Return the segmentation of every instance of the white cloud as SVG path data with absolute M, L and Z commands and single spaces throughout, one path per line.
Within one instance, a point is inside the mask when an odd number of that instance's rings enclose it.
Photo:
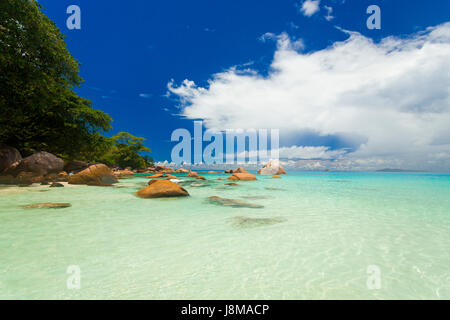
M 262 42 L 266 42 L 268 40 L 276 40 L 278 44 L 278 46 L 285 46 L 290 48 L 291 49 L 295 50 L 299 50 L 304 48 L 304 44 L 302 40 L 300 39 L 294 40 L 290 39 L 288 35 L 286 33 L 282 33 L 279 35 L 269 32 L 268 32 L 264 34 L 259 38 Z
M 141 93 L 140 92 L 139 97 L 144 98 L 146 98 L 147 99 L 152 97 L 152 94 L 146 93 Z
M 332 16 L 333 8 L 325 5 L 324 7 L 327 12 L 327 16 L 326 14 L 325 19 L 328 21 L 332 21 L 330 20 L 334 19 L 334 16 Z
M 339 156 L 343 158 L 361 161 L 359 165 L 375 163 L 398 164 L 402 166 L 450 170 L 450 22 L 404 38 L 387 37 L 378 44 L 355 32 L 348 32 L 349 38 L 345 41 L 336 43 L 325 49 L 310 53 L 297 52 L 286 34 L 277 37 L 278 44 L 268 77 L 263 77 L 255 71 L 243 74 L 233 69 L 214 75 L 207 88 L 197 87 L 193 81 L 185 80 L 179 87 L 169 83 L 169 90 L 181 98 L 184 116 L 191 119 L 204 119 L 204 126 L 218 130 L 242 128 L 279 128 L 281 133 L 292 131 L 309 130 L 321 135 L 338 135 L 342 134 L 363 137 L 365 142 L 356 151 Z
M 330 150 L 330 147 L 324 146 L 297 146 L 296 145 L 289 147 L 279 147 L 279 155 L 280 159 L 333 159 L 337 157 L 346 153 L 346 150 Z
M 303 2 L 300 10 L 305 16 L 309 17 L 313 15 L 320 10 L 319 6 L 320 2 L 320 0 L 307 0 Z

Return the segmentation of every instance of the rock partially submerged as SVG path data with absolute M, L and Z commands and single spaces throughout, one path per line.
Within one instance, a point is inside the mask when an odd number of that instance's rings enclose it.
M 189 196 L 189 194 L 184 188 L 179 185 L 168 180 L 157 180 L 152 182 L 148 186 L 143 188 L 136 193 L 138 197 L 145 198 L 151 198 L 172 197 L 180 197 Z
M 264 195 L 261 195 L 257 196 L 242 196 L 242 198 L 254 200 L 268 199 L 272 197 L 270 196 Z
M 103 164 L 97 164 L 92 166 L 78 173 L 71 176 L 69 180 L 69 184 L 83 184 L 93 186 L 109 186 L 113 184 L 118 182 L 116 178 L 110 168 Z
M 243 216 L 233 217 L 233 224 L 235 227 L 246 228 L 271 225 L 284 222 L 285 220 L 281 218 L 252 218 Z
M 286 191 L 286 189 L 274 187 L 265 187 L 266 190 L 277 191 Z
M 238 169 L 232 170 L 232 173 L 248 173 L 248 172 L 245 168 L 241 167 L 236 168 Z
M 199 177 L 198 173 L 194 172 L 190 172 L 187 176 L 188 177 L 192 177 L 196 178 Z
M 258 174 L 265 175 L 277 175 L 286 174 L 286 172 L 279 162 L 278 160 L 270 160 L 270 161 L 259 170 L 258 169 Z
M 190 186 L 195 187 L 204 187 L 208 186 L 207 184 L 203 183 L 191 183 Z
M 177 177 L 173 175 L 169 174 L 167 174 L 163 177 L 169 180 L 173 179 L 177 179 Z
M 232 207 L 237 208 L 263 208 L 264 206 L 257 204 L 249 203 L 244 201 L 231 199 L 227 199 L 216 196 L 212 196 L 207 198 L 208 202 L 209 202 L 213 204 Z
M 257 180 L 255 175 L 254 175 L 250 173 L 234 173 L 230 178 L 229 176 L 228 180 L 235 181 L 240 181 L 238 180 L 245 181 L 250 181 Z
M 64 185 L 60 183 L 56 182 L 52 183 L 50 186 L 50 188 L 63 187 L 64 187 Z
M 118 178 L 124 178 L 129 177 L 134 175 L 135 171 L 132 170 L 128 168 L 127 168 L 123 170 L 117 170 L 113 171 L 114 175 Z
M 53 208 L 51 209 L 66 208 L 71 207 L 71 204 L 69 203 L 35 203 L 37 204 L 26 205 L 22 206 L 22 208 L 27 209 L 34 209 Z
M 161 178 L 165 175 L 161 174 L 153 174 L 155 175 L 147 176 L 147 178 L 155 179 L 153 178 Z
M 278 175 L 275 175 L 271 177 L 275 179 L 279 179 L 282 178 Z

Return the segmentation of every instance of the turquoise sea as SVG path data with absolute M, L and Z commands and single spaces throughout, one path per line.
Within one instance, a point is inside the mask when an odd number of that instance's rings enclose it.
M 269 176 L 258 176 L 258 181 L 238 182 L 239 186 L 226 186 L 227 181 L 217 181 L 223 174 L 202 174 L 208 179 L 204 185 L 183 183 L 191 196 L 186 198 L 158 199 L 139 199 L 133 194 L 150 180 L 142 176 L 125 179 L 113 187 L 68 186 L 64 188 L 50 188 L 46 186 L 18 187 L 0 186 L 0 299 L 450 299 L 450 174 L 402 173 L 291 172 L 280 179 L 273 179 Z M 214 195 L 265 206 L 257 208 L 221 206 L 207 201 L 207 197 Z M 42 202 L 70 202 L 72 207 L 60 209 L 25 209 L 20 206 Z M 80 289 L 67 289 L 68 266 L 78 266 L 80 270 Z M 379 271 L 379 287 L 367 286 L 374 268 Z

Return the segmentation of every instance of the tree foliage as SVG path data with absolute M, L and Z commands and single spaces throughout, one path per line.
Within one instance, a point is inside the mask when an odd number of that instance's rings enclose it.
M 121 132 L 110 138 L 111 148 L 100 160 L 100 161 L 110 165 L 116 165 L 123 168 L 127 167 L 138 168 L 143 168 L 148 166 L 153 163 L 153 161 L 150 156 L 145 154 L 152 151 L 144 145 L 145 138 L 136 137 L 126 132 Z
M 67 50 L 63 35 L 54 23 L 41 12 L 41 6 L 34 0 L 0 0 L 0 142 L 16 147 L 25 155 L 42 150 L 54 153 L 66 158 L 76 158 L 84 160 L 96 160 L 102 157 L 113 148 L 118 148 L 114 141 L 102 135 L 111 129 L 112 117 L 100 110 L 94 109 L 90 101 L 77 95 L 73 89 L 81 85 L 83 81 L 79 75 L 79 64 Z M 141 139 L 130 135 L 129 142 L 133 145 Z

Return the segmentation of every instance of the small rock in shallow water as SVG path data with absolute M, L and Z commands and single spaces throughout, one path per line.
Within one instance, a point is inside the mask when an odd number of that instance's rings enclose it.
M 246 228 L 262 226 L 270 225 L 280 223 L 285 221 L 285 219 L 279 218 L 251 218 L 242 216 L 238 216 L 233 218 L 233 224 L 235 227 Z
M 204 183 L 203 183 L 191 183 L 190 186 L 193 187 L 204 187 L 208 185 Z
M 55 182 L 51 184 L 50 187 L 51 188 L 60 187 L 64 187 L 64 185 L 60 183 Z
M 244 196 L 241 198 L 256 200 L 264 199 L 268 199 L 272 197 L 264 195 L 263 195 L 259 196 Z
M 239 186 L 239 184 L 235 183 L 227 183 L 224 185 L 231 186 Z
M 233 207 L 238 208 L 263 208 L 264 206 L 257 204 L 250 203 L 243 201 L 240 200 L 226 199 L 216 196 L 210 196 L 212 197 L 208 197 L 208 201 L 213 204 L 214 204 Z
M 286 189 L 273 187 L 265 187 L 266 190 L 279 191 L 286 191 Z
M 31 183 L 27 184 L 25 184 L 21 183 L 23 184 L 18 184 L 18 187 L 28 187 L 32 185 Z
M 64 208 L 71 207 L 71 204 L 69 203 L 35 203 L 37 204 L 26 205 L 22 206 L 22 208 L 27 209 L 33 209 L 50 208 Z

